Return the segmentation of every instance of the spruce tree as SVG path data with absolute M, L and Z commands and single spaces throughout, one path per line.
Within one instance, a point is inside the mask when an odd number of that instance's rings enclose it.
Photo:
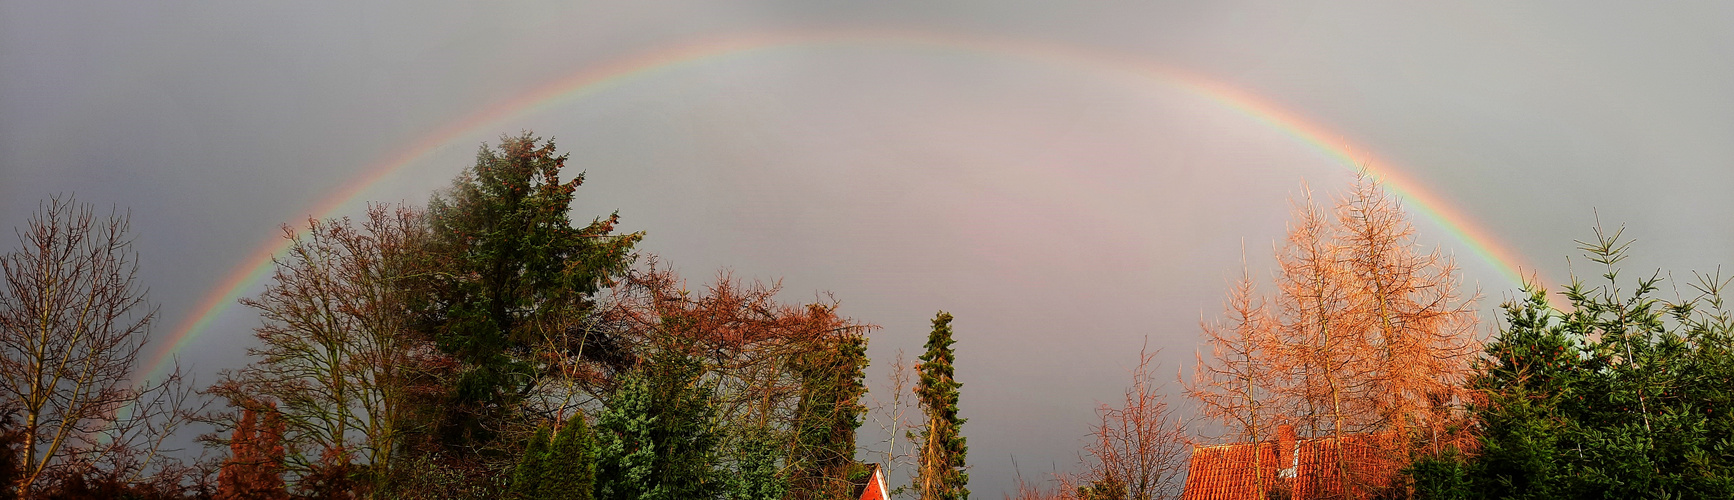
M 667 350 L 656 353 L 650 366 L 624 375 L 620 386 L 597 420 L 596 496 L 604 499 L 669 500 L 713 497 L 722 492 L 723 482 L 717 467 L 719 436 L 716 431 L 712 391 L 700 381 L 701 367 L 691 358 Z
M 966 439 L 961 433 L 961 426 L 966 420 L 958 416 L 959 384 L 954 378 L 951 315 L 941 310 L 932 322 L 933 328 L 926 344 L 926 352 L 918 358 L 922 361 L 917 367 L 920 377 L 915 390 L 926 420 L 926 426 L 921 435 L 922 448 L 918 458 L 918 483 L 921 500 L 967 500 Z
M 1733 379 L 1734 325 L 1719 293 L 1726 280 L 1708 276 L 1688 285 L 1701 293 L 1698 297 L 1682 296 L 1673 303 L 1651 296 L 1661 292 L 1661 272 L 1629 282 L 1620 281 L 1618 263 L 1625 258 L 1626 241 L 1598 230 L 1594 241 L 1583 244 L 1587 259 L 1603 270 L 1594 284 L 1573 278 L 1563 294 L 1571 306 L 1569 313 L 1552 309 L 1541 289 L 1531 289 L 1526 301 L 1507 305 L 1507 326 L 1488 344 L 1471 386 L 1485 395 L 1485 402 L 1472 408 L 1482 427 L 1481 449 L 1466 469 L 1469 496 L 1489 498 L 1734 498 L 1734 426 L 1728 381 Z

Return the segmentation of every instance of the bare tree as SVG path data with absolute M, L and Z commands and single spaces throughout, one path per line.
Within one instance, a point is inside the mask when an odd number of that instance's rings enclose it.
M 273 278 L 259 298 L 243 298 L 241 302 L 260 311 L 263 322 L 254 332 L 263 345 L 248 352 L 258 360 L 239 371 L 228 373 L 210 391 L 237 406 L 274 404 L 284 426 L 285 459 L 291 473 L 300 474 L 357 463 L 385 466 L 402 446 L 408 429 L 411 384 L 437 354 L 429 342 L 412 333 L 403 292 L 420 270 L 414 249 L 425 235 L 420 213 L 407 208 L 390 209 L 375 204 L 359 227 L 347 219 L 309 220 L 305 236 L 286 226 L 283 230 L 291 245 L 287 256 L 278 260 Z M 235 426 L 242 414 L 219 415 L 219 427 Z M 213 434 L 207 441 L 222 444 Z
M 911 417 L 917 410 L 913 396 L 912 378 L 916 373 L 907 360 L 905 352 L 899 348 L 887 376 L 887 397 L 869 392 L 872 404 L 869 416 L 883 433 L 883 439 L 864 450 L 868 456 L 879 456 L 881 467 L 891 488 L 887 495 L 899 497 L 908 494 L 908 470 L 915 465 L 919 446 Z
M 155 309 L 146 302 L 146 291 L 136 280 L 138 259 L 129 235 L 129 216 L 114 210 L 100 219 L 90 205 L 77 203 L 72 197 L 55 197 L 43 202 L 18 235 L 21 248 L 0 258 L 5 281 L 0 292 L 0 404 L 22 417 L 24 462 L 14 489 L 26 497 L 46 478 L 92 466 L 104 457 L 130 471 L 142 471 L 160 448 L 160 439 L 146 443 L 137 439 L 142 430 L 162 431 L 163 421 L 150 419 L 184 401 L 175 398 L 186 394 L 161 391 L 168 386 L 138 387 L 129 378 L 148 336 Z
M 1146 345 L 1140 352 L 1138 365 L 1132 370 L 1132 385 L 1125 390 L 1124 399 L 1119 406 L 1102 405 L 1098 408 L 1099 424 L 1093 426 L 1090 444 L 1085 447 L 1085 470 L 1079 482 L 1089 485 L 1081 496 L 1143 500 L 1179 498 L 1182 474 L 1186 469 L 1189 450 L 1184 422 L 1168 405 L 1152 370 L 1152 362 L 1159 351 L 1150 351 Z M 1101 489 L 1115 489 L 1114 494 L 1102 495 Z

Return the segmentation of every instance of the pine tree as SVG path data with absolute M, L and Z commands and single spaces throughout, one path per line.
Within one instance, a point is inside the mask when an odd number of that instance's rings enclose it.
M 918 358 L 922 361 L 917 368 L 921 376 L 915 390 L 927 422 L 920 438 L 922 446 L 918 459 L 918 484 L 921 500 L 967 500 L 969 492 L 966 487 L 968 479 L 966 460 L 967 448 L 966 439 L 961 433 L 961 426 L 966 420 L 958 416 L 959 384 L 954 378 L 951 315 L 941 310 L 932 322 L 933 328 L 926 344 L 927 352 Z

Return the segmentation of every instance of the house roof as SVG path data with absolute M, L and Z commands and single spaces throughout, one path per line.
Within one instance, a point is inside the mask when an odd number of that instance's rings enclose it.
M 858 494 L 859 500 L 890 500 L 888 486 L 883 472 L 880 466 L 876 463 L 867 465 L 872 471 L 865 480 L 864 484 L 858 483 L 855 489 Z
M 1344 493 L 1377 491 L 1389 487 L 1402 462 L 1396 459 L 1396 443 L 1386 435 L 1354 434 L 1344 436 L 1340 443 L 1333 437 L 1294 440 L 1289 453 L 1279 453 L 1279 440 L 1194 447 L 1189 473 L 1184 486 L 1183 500 L 1262 500 L 1261 492 L 1288 490 L 1291 499 L 1342 498 L 1361 496 Z

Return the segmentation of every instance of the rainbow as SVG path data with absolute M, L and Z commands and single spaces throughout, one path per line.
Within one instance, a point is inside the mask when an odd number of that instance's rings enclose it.
M 1164 85 L 1206 98 L 1282 132 L 1350 169 L 1361 169 L 1405 202 L 1407 208 L 1443 229 L 1516 285 L 1527 281 L 1517 256 L 1458 210 L 1388 164 L 1359 149 L 1355 154 L 1336 134 L 1260 98 L 1203 76 L 1134 57 L 1046 42 L 908 31 L 831 31 L 789 32 L 715 38 L 649 51 L 578 71 L 488 106 L 436 130 L 365 169 L 362 174 L 309 208 L 313 217 L 327 218 L 382 180 L 414 164 L 442 146 L 494 126 L 510 118 L 559 106 L 631 81 L 693 65 L 743 57 L 776 49 L 863 46 L 868 47 L 934 49 L 1033 61 Z M 148 360 L 146 376 L 155 376 L 172 364 L 172 357 L 209 330 L 214 321 L 235 305 L 241 294 L 256 287 L 274 268 L 273 257 L 288 248 L 288 239 L 277 237 L 253 251 L 196 304 L 192 314 L 174 329 L 166 344 Z

